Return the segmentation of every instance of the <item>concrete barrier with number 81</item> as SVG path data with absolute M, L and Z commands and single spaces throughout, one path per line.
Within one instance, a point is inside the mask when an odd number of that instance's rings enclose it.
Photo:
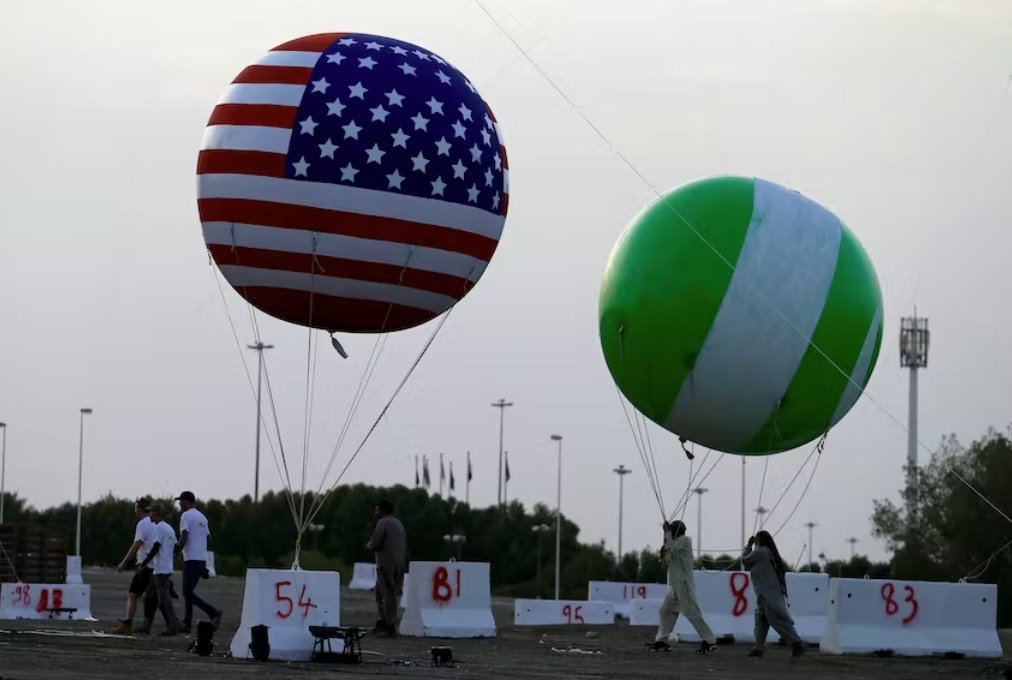
M 270 660 L 305 661 L 311 659 L 314 640 L 308 629 L 309 625 L 340 626 L 340 573 L 324 571 L 249 569 L 246 573 L 241 622 L 231 642 L 230 651 L 234 659 L 250 658 L 251 627 L 265 624 L 269 629 Z M 335 651 L 339 651 L 340 641 L 335 640 Z
M 610 625 L 614 623 L 614 609 L 611 602 L 555 600 L 516 599 L 515 604 L 515 625 L 522 626 L 557 625 Z
M 997 585 L 979 584 L 842 579 L 833 578 L 830 583 L 830 609 L 821 651 L 834 654 L 890 651 L 896 654 L 912 656 L 941 655 L 951 653 L 977 657 L 1001 658 L 1002 649 L 997 633 Z
M 411 576 L 406 589 L 407 602 L 399 629 L 400 634 L 405 636 L 459 638 L 495 637 L 496 629 L 491 610 L 490 567 L 489 563 L 446 562 L 411 562 L 409 566 Z

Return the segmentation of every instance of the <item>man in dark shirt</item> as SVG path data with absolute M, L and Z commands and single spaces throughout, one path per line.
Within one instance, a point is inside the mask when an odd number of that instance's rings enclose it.
M 397 636 L 397 616 L 399 599 L 402 593 L 406 566 L 406 534 L 402 524 L 393 514 L 393 507 L 390 501 L 383 499 L 375 506 L 376 525 L 367 548 L 375 551 L 375 560 L 377 571 L 375 594 L 379 618 L 374 629 L 374 633 L 393 637 Z

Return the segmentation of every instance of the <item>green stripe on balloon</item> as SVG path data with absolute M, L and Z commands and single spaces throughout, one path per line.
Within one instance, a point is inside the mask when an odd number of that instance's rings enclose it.
M 643 414 L 660 425 L 664 423 L 706 337 L 734 272 L 702 239 L 707 239 L 727 262 L 736 263 L 752 213 L 753 181 L 745 178 L 727 177 L 694 182 L 655 201 L 631 222 L 611 254 L 602 283 L 599 331 L 606 362 L 622 392 Z M 645 357 L 670 358 L 654 361 Z
M 835 424 L 833 417 L 842 396 L 848 385 L 879 305 L 881 295 L 876 275 L 867 256 L 850 230 L 841 224 L 843 232 L 833 279 L 820 319 L 804 357 L 778 409 L 741 453 L 767 453 L 792 449 L 816 438 Z M 867 376 L 853 376 L 856 382 Z M 870 377 L 873 361 L 866 374 Z

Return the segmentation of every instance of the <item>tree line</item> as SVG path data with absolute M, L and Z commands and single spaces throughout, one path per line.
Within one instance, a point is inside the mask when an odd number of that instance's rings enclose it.
M 827 572 L 833 576 L 955 581 L 968 576 L 979 582 L 998 583 L 1004 594 L 1012 585 L 1012 552 L 1000 549 L 1010 538 L 1010 524 L 951 472 L 955 471 L 1007 515 L 1012 516 L 1012 494 L 1007 493 L 1008 480 L 1012 479 L 1012 445 L 1008 437 L 992 431 L 965 448 L 953 436 L 947 437 L 929 463 L 914 472 L 901 504 L 877 500 L 871 518 L 873 533 L 885 541 L 893 557 L 886 563 L 873 563 L 863 556 L 802 566 L 802 570 Z M 301 564 L 305 569 L 335 569 L 349 579 L 353 563 L 373 560 L 365 545 L 372 531 L 372 510 L 379 498 L 390 498 L 407 529 L 409 560 L 459 559 L 490 562 L 493 592 L 503 596 L 550 597 L 554 592 L 554 511 L 539 503 L 529 510 L 516 500 L 503 507 L 475 508 L 455 498 L 445 499 L 420 488 L 357 485 L 338 487 L 313 523 L 321 528 L 303 535 Z M 219 574 L 242 575 L 247 567 L 288 567 L 292 564 L 296 534 L 286 496 L 270 491 L 255 504 L 249 495 L 236 500 L 199 499 L 201 508 L 209 518 Z M 564 598 L 586 598 L 588 581 L 607 579 L 664 582 L 666 570 L 654 548 L 617 556 L 600 543 L 581 543 L 579 527 L 563 515 L 561 526 L 562 563 L 560 591 Z M 85 565 L 114 566 L 122 558 L 133 536 L 133 500 L 108 495 L 83 508 L 82 551 Z M 69 540 L 74 534 L 77 507 L 70 503 L 38 511 L 15 495 L 7 494 L 7 521 L 62 526 Z M 740 567 L 735 555 L 705 556 L 697 563 L 698 568 L 723 570 Z M 1008 598 L 999 598 L 999 618 L 1004 626 L 1012 619 Z M 445 540 L 446 535 L 463 535 L 466 541 L 458 545 Z M 155 499 L 168 507 L 175 507 L 169 499 Z M 535 532 L 539 525 L 548 525 L 549 531 Z M 174 509 L 168 521 L 179 523 Z M 315 500 L 307 494 L 307 508 Z

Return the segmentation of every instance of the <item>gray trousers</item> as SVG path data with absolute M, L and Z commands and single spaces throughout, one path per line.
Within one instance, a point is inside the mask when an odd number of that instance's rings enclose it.
M 703 640 L 711 644 L 715 644 L 716 639 L 711 629 L 704 620 L 695 596 L 694 590 L 685 583 L 680 583 L 669 587 L 660 609 L 660 623 L 655 640 L 662 641 L 669 639 L 677 621 L 679 614 L 684 615 L 689 621 Z
M 404 572 L 395 568 L 383 567 L 377 567 L 377 575 L 375 593 L 378 615 L 378 621 L 387 628 L 395 628 L 397 624 L 399 601 L 403 590 Z
M 785 642 L 792 646 L 801 643 L 800 637 L 796 631 L 793 620 L 789 612 L 786 601 L 784 597 L 766 599 L 761 595 L 757 595 L 757 599 L 755 611 L 755 648 L 760 650 L 764 648 L 769 629 L 772 626 Z
M 139 632 L 150 632 L 153 625 L 155 606 L 160 610 L 166 625 L 166 630 L 174 633 L 178 631 L 178 622 L 171 599 L 170 587 L 171 579 L 171 574 L 153 574 L 149 582 L 145 597 L 145 619 Z

